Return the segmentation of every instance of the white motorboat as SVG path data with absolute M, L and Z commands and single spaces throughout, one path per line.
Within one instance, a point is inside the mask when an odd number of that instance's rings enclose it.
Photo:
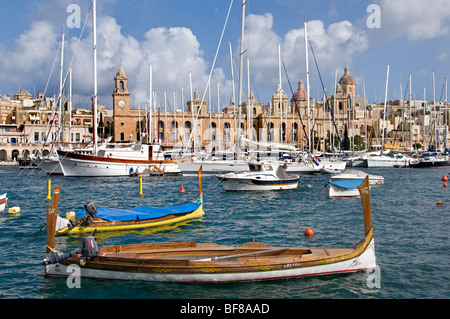
M 409 163 L 410 159 L 406 156 L 402 154 L 396 153 L 390 153 L 392 154 L 382 155 L 373 155 L 368 157 L 367 160 L 367 168 L 389 167 L 405 167 L 409 166 Z
M 297 188 L 299 180 L 299 175 L 291 175 L 287 174 L 285 169 L 286 165 L 281 165 L 272 163 L 254 162 L 248 163 L 249 170 L 241 172 L 234 172 L 216 175 L 216 176 L 227 191 L 253 191 L 276 190 L 292 189 Z

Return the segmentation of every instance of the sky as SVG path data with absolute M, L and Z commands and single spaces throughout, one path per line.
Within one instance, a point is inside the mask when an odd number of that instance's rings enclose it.
M 446 0 L 330 0 L 247 0 L 245 12 L 243 91 L 242 101 L 247 100 L 249 88 L 263 104 L 268 104 L 280 81 L 279 52 L 281 56 L 281 85 L 289 100 L 301 80 L 306 81 L 304 26 L 306 21 L 310 46 L 308 53 L 311 98 L 317 99 L 333 94 L 336 85 L 347 66 L 357 85 L 357 93 L 368 98 L 371 103 L 384 102 L 387 68 L 389 64 L 388 99 L 409 98 L 409 78 L 411 74 L 413 100 L 445 101 L 444 79 L 450 71 L 450 8 Z M 121 64 L 127 74 L 131 108 L 146 107 L 150 97 L 150 65 L 152 69 L 152 87 L 155 95 L 154 104 L 162 110 L 181 109 L 190 98 L 191 90 L 198 89 L 202 98 L 209 101 L 213 111 L 228 105 L 233 93 L 237 102 L 242 0 L 97 0 L 98 102 L 111 108 L 115 74 Z M 73 98 L 75 107 L 89 107 L 93 92 L 92 23 L 91 0 L 20 0 L 1 2 L 0 36 L 0 94 L 12 96 L 20 89 L 25 89 L 35 96 L 40 93 L 50 96 L 58 95 L 60 70 L 60 44 L 64 32 L 64 78 L 70 65 L 73 71 Z M 206 84 L 210 74 L 210 89 Z

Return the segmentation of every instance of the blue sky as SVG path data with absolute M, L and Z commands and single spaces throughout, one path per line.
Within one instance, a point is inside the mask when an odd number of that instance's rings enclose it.
M 448 75 L 450 63 L 450 10 L 446 0 L 371 0 L 367 1 L 345 0 L 337 1 L 315 0 L 306 1 L 284 0 L 249 0 L 246 10 L 245 59 L 249 58 L 251 78 L 250 88 L 263 103 L 268 103 L 278 84 L 278 43 L 287 72 L 282 74 L 282 86 L 289 98 L 300 80 L 305 80 L 305 63 L 303 29 L 304 22 L 308 22 L 309 35 L 328 95 L 333 92 L 336 69 L 339 79 L 346 65 L 357 82 L 358 93 L 363 96 L 363 82 L 370 102 L 383 102 L 387 64 L 390 64 L 389 99 L 397 99 L 401 96 L 400 85 L 406 90 L 409 74 L 413 77 L 413 98 L 422 99 L 426 87 L 427 100 L 433 101 L 432 72 L 435 72 L 437 100 L 441 99 L 444 79 Z M 164 106 L 163 96 L 166 91 L 169 108 L 181 104 L 183 91 L 185 101 L 190 96 L 189 73 L 191 73 L 194 87 L 203 94 L 207 77 L 210 71 L 231 0 L 154 0 L 108 1 L 98 0 L 99 102 L 109 107 L 112 101 L 113 77 L 121 63 L 129 79 L 133 106 L 144 105 L 149 95 L 149 65 L 153 67 L 153 88 L 157 95 L 156 104 Z M 46 96 L 56 95 L 59 87 L 59 62 L 57 54 L 62 32 L 65 32 L 65 67 L 69 64 L 82 29 L 66 27 L 66 21 L 70 14 L 66 10 L 71 3 L 81 8 L 82 24 L 92 3 L 88 0 L 22 0 L 18 1 L 2 1 L 0 7 L 2 12 L 0 46 L 0 93 L 12 96 L 20 87 L 34 94 L 43 91 L 50 76 Z M 241 21 L 241 0 L 234 0 L 211 81 L 211 97 L 213 109 L 217 108 L 217 88 L 219 82 L 221 107 L 227 105 L 231 95 L 229 42 L 232 46 L 235 64 L 238 65 L 238 50 Z M 91 21 L 90 17 L 73 62 L 74 86 L 74 99 L 77 106 L 87 107 L 92 94 Z M 323 95 L 313 58 L 310 51 L 311 95 L 318 99 Z M 369 28 L 367 7 L 372 4 L 379 5 L 381 28 Z M 244 92 L 247 97 L 247 73 L 245 68 Z M 237 74 L 235 69 L 235 84 L 237 93 Z M 57 64 L 51 74 L 53 62 Z

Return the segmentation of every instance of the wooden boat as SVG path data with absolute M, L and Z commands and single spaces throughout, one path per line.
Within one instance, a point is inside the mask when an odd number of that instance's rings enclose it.
M 2 193 L 4 194 L 0 194 L 0 213 L 2 213 L 5 209 L 7 201 L 7 193 Z
M 364 238 L 357 244 L 349 248 L 274 247 L 261 243 L 249 243 L 239 246 L 225 246 L 212 243 L 181 242 L 175 243 L 159 243 L 120 245 L 98 247 L 94 236 L 89 236 L 83 240 L 82 248 L 65 254 L 56 251 L 54 237 L 51 231 L 57 206 L 51 204 L 47 209 L 48 222 L 47 235 L 48 256 L 43 260 L 46 276 L 55 277 L 67 277 L 72 275 L 73 267 L 79 267 L 78 274 L 82 277 L 103 279 L 134 280 L 195 283 L 214 283 L 271 280 L 287 278 L 357 272 L 376 268 L 376 262 L 372 224 L 369 183 L 367 178 L 359 187 L 361 195 L 364 218 Z
M 78 211 L 75 215 L 75 221 L 57 216 L 56 225 L 56 235 L 66 235 L 84 233 L 115 231 L 134 230 L 162 226 L 179 223 L 188 220 L 199 218 L 204 215 L 203 206 L 203 198 L 201 186 L 202 184 L 202 175 L 201 170 L 198 173 L 200 191 L 198 199 L 193 202 L 189 202 L 181 205 L 156 208 L 146 206 L 142 206 L 131 209 L 125 209 L 97 208 L 91 203 L 86 204 L 84 210 Z
M 216 175 L 224 188 L 228 191 L 256 191 L 273 190 L 292 189 L 297 188 L 299 181 L 299 176 L 295 175 L 288 175 L 284 167 L 280 164 L 257 162 L 249 162 L 249 171 L 237 172 Z

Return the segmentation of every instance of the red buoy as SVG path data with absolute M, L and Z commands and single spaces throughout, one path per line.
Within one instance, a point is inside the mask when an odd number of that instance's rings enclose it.
M 442 178 L 442 181 L 448 181 L 448 179 L 445 174 L 444 174 Z
M 185 191 L 183 185 L 181 185 L 179 192 L 180 193 L 185 193 Z
M 312 237 L 313 235 L 313 231 L 309 226 L 305 231 L 304 235 L 307 237 Z
M 444 182 L 443 187 L 447 187 L 447 183 Z

